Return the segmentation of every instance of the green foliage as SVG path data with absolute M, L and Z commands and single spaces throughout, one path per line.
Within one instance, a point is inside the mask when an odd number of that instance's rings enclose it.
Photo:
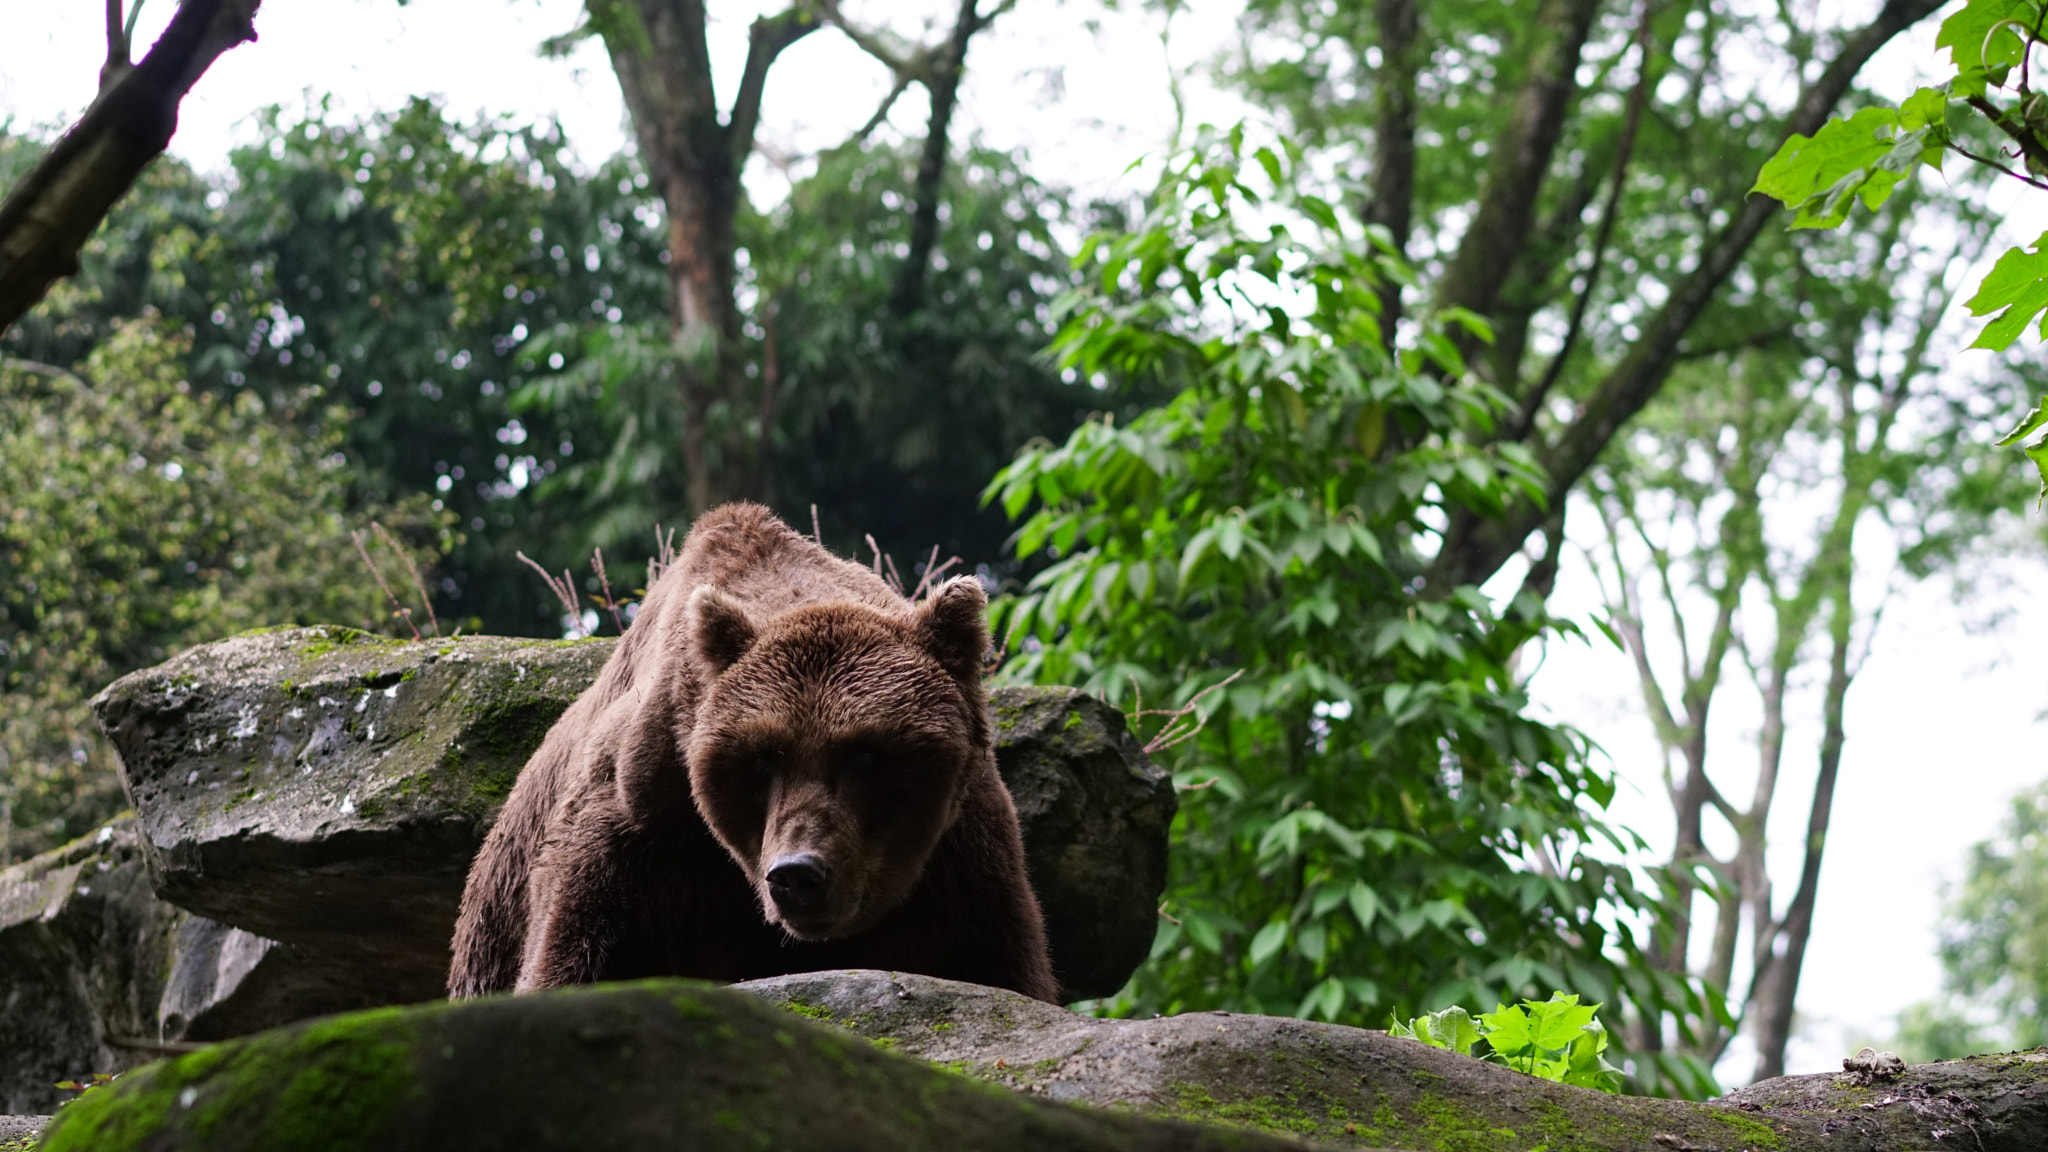
M 0 341 L 5 353 L 64 366 L 84 358 L 117 320 L 151 307 L 193 331 L 188 376 L 194 386 L 229 399 L 248 392 L 280 412 L 309 392 L 352 410 L 339 442 L 365 498 L 389 501 L 417 493 L 453 512 L 462 531 L 434 585 L 443 618 L 476 620 L 505 634 L 559 634 L 559 609 L 513 555 L 574 549 L 574 530 L 535 501 L 538 483 L 578 451 L 603 453 L 601 431 L 589 417 L 514 416 L 506 401 L 527 373 L 548 371 L 525 347 L 529 337 L 570 317 L 665 310 L 661 219 L 632 164 L 619 159 L 590 170 L 574 164 L 559 131 L 489 119 L 457 123 L 432 101 L 416 99 L 402 109 L 357 120 L 334 116 L 322 105 L 262 114 L 260 143 L 231 155 L 232 178 L 204 179 L 168 159 L 153 166 L 87 248 L 76 292 L 57 293 Z
M 1835 228 L 1846 221 L 1856 200 L 1875 211 L 1903 178 L 1921 164 L 1940 170 L 1944 155 L 1950 151 L 2046 190 L 2048 173 L 2048 97 L 2030 88 L 2030 50 L 2040 43 L 2048 5 L 2040 0 L 1970 0 L 1942 23 L 1936 46 L 1948 50 L 1954 73 L 1938 85 L 1918 89 L 1897 108 L 1876 105 L 1827 122 L 1812 138 L 1794 134 L 1763 167 L 1754 188 L 1797 210 L 1792 228 Z M 2007 249 L 1965 305 L 1974 317 L 1991 316 L 1970 347 L 2003 352 L 2048 308 L 2048 234 L 2027 248 Z M 2025 171 L 2015 171 L 1966 137 L 1987 127 L 1997 131 L 1993 146 L 2013 145 Z M 2041 497 L 2048 498 L 2048 449 L 2035 442 L 2024 449 L 2041 474 Z M 2031 420 L 2000 443 L 2021 444 L 2038 431 L 2041 420 Z M 2009 86 L 2015 98 L 2001 106 L 1990 95 Z M 2042 319 L 2037 335 L 2048 340 L 2048 318 Z M 1958 112 L 1969 123 L 1958 128 L 1951 113 Z
M 938 545 L 972 564 L 996 559 L 1008 529 L 1000 512 L 977 510 L 975 497 L 986 480 L 1032 437 L 1064 434 L 1075 423 L 1074 393 L 1038 355 L 1052 333 L 1047 301 L 1074 279 L 1052 229 L 1068 215 L 1059 195 L 1027 177 L 1007 155 L 973 149 L 948 164 L 942 227 L 923 309 L 900 316 L 889 305 L 907 234 L 916 149 L 875 146 L 832 151 L 768 214 L 741 213 L 739 275 L 751 374 L 764 379 L 760 411 L 720 405 L 707 415 L 707 444 L 739 441 L 757 446 L 751 467 L 765 497 L 793 522 L 808 525 L 814 504 L 827 540 L 846 552 L 861 548 L 868 533 L 899 554 Z M 581 454 L 543 485 L 540 496 L 574 509 L 592 544 L 639 539 L 654 520 L 673 521 L 686 485 L 676 451 L 686 421 L 679 389 L 681 362 L 669 341 L 666 315 L 645 312 L 625 323 L 563 322 L 528 343 L 532 357 L 563 356 L 561 371 L 533 374 L 513 399 L 520 416 L 595 415 L 598 429 L 584 439 L 605 449 Z
M 304 410 L 280 410 L 247 393 L 227 400 L 191 386 L 184 366 L 191 335 L 151 317 L 119 325 L 75 374 L 45 365 L 0 358 L 0 809 L 11 809 L 12 821 L 0 821 L 0 857 L 29 855 L 79 834 L 123 806 L 110 752 L 97 737 L 86 702 L 115 676 L 162 660 L 178 649 L 262 624 L 340 622 L 376 629 L 387 608 L 348 543 L 351 516 L 380 517 L 430 558 L 448 545 L 445 522 L 417 498 L 395 507 L 355 507 L 345 455 L 339 451 L 341 414 L 307 394 L 297 398 Z
M 1959 1058 L 1992 1050 L 1997 1046 L 1986 1035 L 1987 1029 L 1967 1017 L 1957 1008 L 1941 1000 L 1933 999 L 1912 1003 L 1897 1016 L 1895 1037 L 1883 1046 L 1896 1053 L 1909 1064 L 1919 1064 Z
M 1397 1020 L 1390 1023 L 1389 1033 L 1470 1056 L 1481 1042 L 1487 1046 L 1483 1056 L 1538 1078 L 1614 1093 L 1621 1091 L 1622 1072 L 1604 1059 L 1609 1034 L 1595 1016 L 1599 1005 L 1580 1005 L 1578 996 L 1554 991 L 1549 1001 L 1523 1000 L 1518 1006 L 1497 1006 L 1493 1012 L 1474 1018 L 1463 1007 L 1454 1006 L 1410 1020 L 1405 1026 Z
M 1990 1009 L 2011 1048 L 2032 1048 L 2048 1042 L 2048 785 L 2039 785 L 2016 796 L 1997 836 L 1972 847 L 1961 887 L 1951 895 L 1944 912 L 1939 953 L 1948 990 L 1963 1003 Z
M 1584 851 L 1598 840 L 1625 848 L 1596 818 L 1614 785 L 1587 765 L 1581 736 L 1534 720 L 1510 661 L 1527 641 L 1572 632 L 1526 596 L 1501 611 L 1472 587 L 1425 595 L 1420 577 L 1449 511 L 1498 508 L 1510 492 L 1539 490 L 1527 455 L 1486 437 L 1505 399 L 1463 373 L 1445 329 L 1470 317 L 1428 316 L 1413 339 L 1389 351 L 1377 318 L 1377 285 L 1410 273 L 1385 252 L 1384 236 L 1345 236 L 1329 203 L 1296 186 L 1300 158 L 1247 149 L 1234 131 L 1173 162 L 1147 217 L 1132 230 L 1095 236 L 1081 254 L 1088 283 L 1062 301 L 1057 355 L 1086 377 L 1114 374 L 1174 390 L 1170 401 L 1128 422 L 1092 419 L 1061 444 L 1029 447 L 987 490 L 1014 517 L 1019 554 L 1052 561 L 1022 593 L 995 606 L 1010 679 L 1078 684 L 1130 707 L 1139 693 L 1204 725 L 1164 755 L 1184 796 L 1172 842 L 1172 873 L 1151 960 L 1107 1011 L 1128 1012 L 1225 1008 L 1363 1023 L 1395 1006 L 1506 998 L 1564 984 L 1701 1010 L 1701 990 L 1649 971 L 1629 931 L 1611 925 L 1651 906 L 1626 873 Z

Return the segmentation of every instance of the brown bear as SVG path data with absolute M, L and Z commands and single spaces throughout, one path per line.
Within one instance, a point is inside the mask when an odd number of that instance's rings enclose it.
M 833 555 L 756 504 L 729 504 L 702 515 L 593 684 L 559 719 L 528 763 L 470 871 L 452 946 L 451 997 L 658 975 L 732 981 L 829 968 L 885 968 L 997 986 L 1049 1001 L 1056 995 L 1038 903 L 1029 885 L 1015 807 L 997 771 L 980 670 L 988 642 L 985 593 L 973 577 L 950 580 L 914 606 L 867 569 Z

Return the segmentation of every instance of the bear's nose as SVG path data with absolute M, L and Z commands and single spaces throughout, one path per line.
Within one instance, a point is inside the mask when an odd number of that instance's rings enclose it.
M 787 912 L 804 912 L 816 909 L 824 900 L 829 872 L 823 860 L 813 854 L 802 853 L 782 856 L 775 860 L 766 873 L 771 895 L 778 907 Z

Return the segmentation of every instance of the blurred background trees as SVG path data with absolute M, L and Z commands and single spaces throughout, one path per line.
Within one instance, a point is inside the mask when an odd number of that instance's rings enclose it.
M 1079 683 L 1147 716 L 1184 799 L 1154 959 L 1104 1012 L 1230 1007 L 1354 1022 L 1565 989 L 1611 1005 L 1638 1090 L 1703 1095 L 1737 1031 L 1754 1039 L 1761 1074 L 1782 1066 L 1825 836 L 1793 874 L 1769 874 L 1765 834 L 1801 683 L 1821 679 L 1813 776 L 1833 788 L 1847 741 L 1844 704 L 1889 590 L 1968 558 L 2025 500 L 1981 424 L 2033 375 L 2010 371 L 1976 392 L 1947 375 L 1942 311 L 1990 218 L 1923 180 L 1856 236 L 1785 232 L 1778 206 L 1747 191 L 1781 140 L 1867 101 L 1863 65 L 1935 5 L 1895 0 L 1836 15 L 1697 0 L 1417 4 L 1412 0 L 1253 0 L 1214 74 L 1251 112 L 1240 132 L 1181 128 L 1129 201 L 1093 203 L 956 127 L 976 37 L 1027 12 L 967 0 L 913 38 L 818 3 L 755 19 L 733 75 L 714 78 L 700 7 L 597 3 L 553 51 L 595 36 L 621 81 L 636 147 L 591 163 L 552 125 L 456 116 L 426 97 L 365 117 L 272 108 L 220 173 L 157 161 L 86 247 L 81 269 L 0 338 L 7 429 L 31 427 L 5 468 L 8 710 L 5 787 L 14 857 L 90 828 L 121 803 L 80 705 L 112 676 L 247 625 L 323 620 L 403 630 L 342 541 L 378 520 L 421 562 L 439 619 L 471 631 L 554 636 L 575 625 L 514 555 L 575 567 L 597 547 L 621 574 L 712 499 L 754 496 L 841 551 L 960 559 L 997 589 L 1010 677 Z M 1584 562 L 1604 578 L 1604 628 L 1633 663 L 1664 751 L 1677 851 L 1656 863 L 1604 814 L 1616 786 L 1585 738 L 1530 706 L 1527 681 L 1548 643 L 1578 634 L 1546 609 L 1562 567 Z M 889 70 L 889 100 L 858 130 L 814 155 L 773 157 L 774 195 L 747 185 L 767 85 L 801 85 L 775 62 L 807 36 L 845 36 Z M 1739 805 L 1705 720 L 1740 671 L 1766 707 L 1751 801 Z M 13 187 L 50 141 L 0 133 L 0 182 Z M 928 99 L 915 131 L 884 127 L 890 104 L 914 88 Z

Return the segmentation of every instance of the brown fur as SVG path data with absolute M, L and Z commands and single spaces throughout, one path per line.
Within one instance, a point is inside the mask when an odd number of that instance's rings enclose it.
M 679 975 L 729 981 L 837 967 L 892 969 L 990 984 L 1050 1001 L 1056 996 L 1038 905 L 1029 886 L 1015 810 L 996 769 L 979 665 L 988 642 L 982 588 L 970 577 L 949 582 L 914 607 L 866 569 L 831 555 L 756 505 L 731 504 L 704 514 L 593 684 L 557 722 L 526 767 L 471 869 L 454 938 L 451 997 L 655 975 Z M 816 907 L 795 915 L 778 907 L 764 873 L 772 861 L 811 855 L 831 869 Z

